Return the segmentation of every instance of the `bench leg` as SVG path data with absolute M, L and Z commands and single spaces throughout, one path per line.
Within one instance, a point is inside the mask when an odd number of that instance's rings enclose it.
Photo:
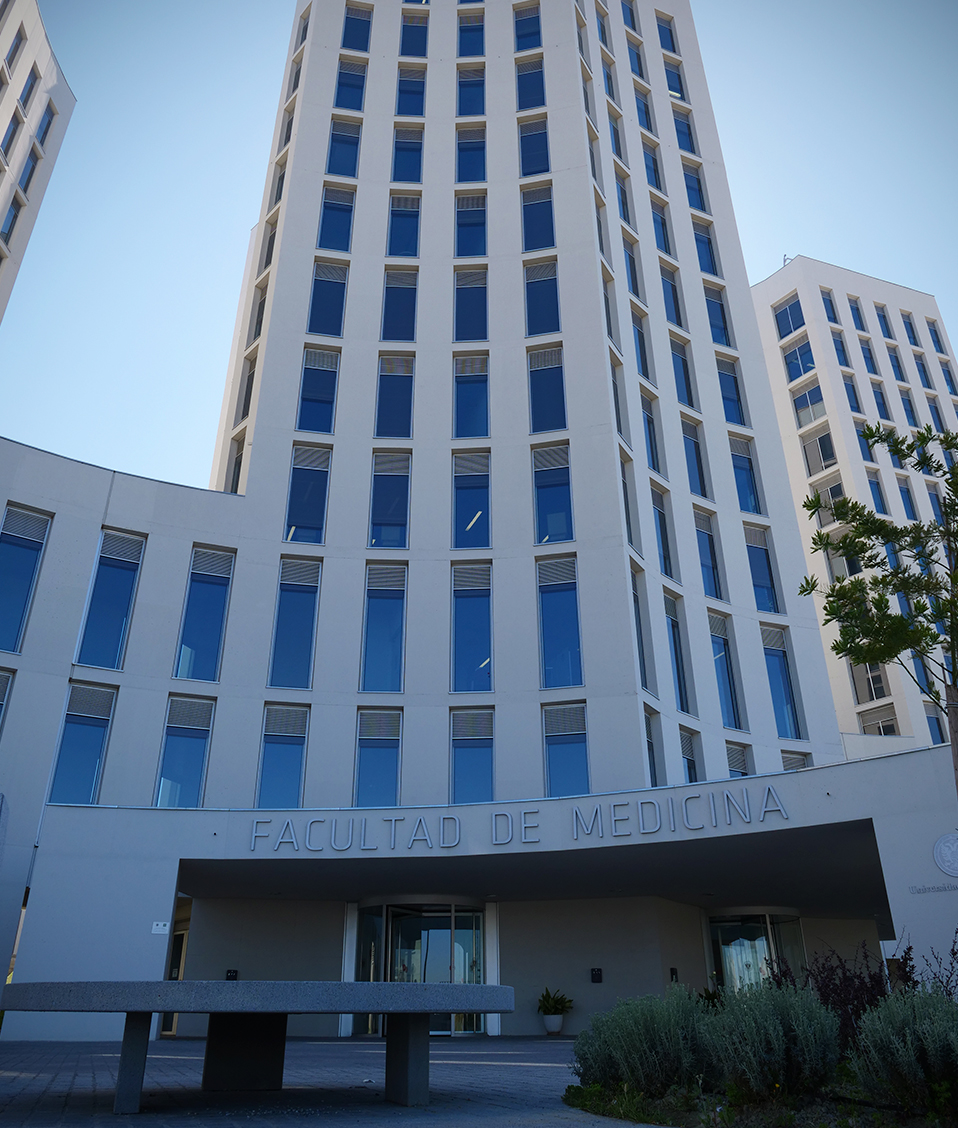
M 286 1041 L 287 1015 L 275 1013 L 210 1013 L 204 1063 L 202 1086 L 204 1091 L 282 1090 Z
M 119 1063 L 113 1112 L 117 1114 L 128 1114 L 139 1113 L 152 1016 L 152 1012 L 127 1012 Z
M 429 1036 L 430 1014 L 389 1014 L 387 1020 L 385 1096 L 387 1101 L 407 1106 L 423 1106 L 429 1104 Z

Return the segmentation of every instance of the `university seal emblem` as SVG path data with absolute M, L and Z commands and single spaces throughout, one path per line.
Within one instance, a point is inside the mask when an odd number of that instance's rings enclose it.
M 958 834 L 950 833 L 940 837 L 935 844 L 933 852 L 934 860 L 941 871 L 952 877 L 958 877 Z

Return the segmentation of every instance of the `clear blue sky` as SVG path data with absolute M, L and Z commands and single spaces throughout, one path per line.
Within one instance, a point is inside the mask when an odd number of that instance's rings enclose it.
M 0 332 L 0 435 L 124 471 L 197 485 L 207 484 L 249 231 L 257 219 L 292 18 L 294 0 L 39 0 L 49 36 L 79 102 Z M 952 0 L 692 0 L 751 281 L 757 281 L 780 267 L 783 254 L 805 254 L 936 294 L 946 323 L 958 339 L 958 277 L 955 270 L 956 119 L 958 72 L 952 53 L 958 38 L 958 5 Z

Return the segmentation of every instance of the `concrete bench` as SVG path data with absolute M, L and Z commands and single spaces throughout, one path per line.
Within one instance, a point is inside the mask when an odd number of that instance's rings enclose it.
M 432 1013 L 501 1013 L 514 1011 L 514 993 L 512 987 L 494 985 L 272 981 L 133 981 L 14 983 L 4 986 L 0 1008 L 11 1011 L 98 1012 L 126 1014 L 114 1105 L 114 1113 L 139 1113 L 152 1014 L 167 1012 L 210 1014 L 202 1084 L 204 1090 L 276 1090 L 282 1088 L 287 1018 L 290 1013 L 378 1013 L 387 1015 L 385 1099 L 408 1107 L 429 1103 L 429 1026 Z

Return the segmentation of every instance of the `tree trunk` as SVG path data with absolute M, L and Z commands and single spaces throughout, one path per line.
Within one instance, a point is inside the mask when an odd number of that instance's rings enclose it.
M 945 686 L 949 732 L 956 787 L 956 795 L 958 795 L 958 687 L 950 681 Z

